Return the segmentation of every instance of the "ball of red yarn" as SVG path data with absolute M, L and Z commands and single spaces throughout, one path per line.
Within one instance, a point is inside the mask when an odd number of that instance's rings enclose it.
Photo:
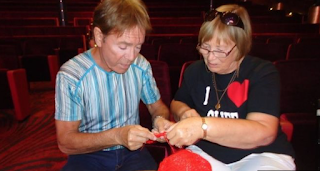
M 210 163 L 205 159 L 199 155 L 188 150 L 183 149 L 167 157 L 161 162 L 159 166 L 158 171 L 212 171 Z

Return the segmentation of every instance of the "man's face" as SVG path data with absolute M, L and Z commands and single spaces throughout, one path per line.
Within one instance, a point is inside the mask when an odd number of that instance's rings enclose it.
M 145 38 L 145 30 L 141 29 L 137 27 L 133 27 L 135 28 L 125 30 L 123 34 L 120 36 L 116 34 L 103 35 L 102 41 L 101 42 L 101 46 L 99 51 L 101 60 L 100 63 L 105 70 L 109 71 L 113 71 L 121 74 L 126 72 L 132 63 L 137 57 L 140 51 L 141 47 L 144 42 Z

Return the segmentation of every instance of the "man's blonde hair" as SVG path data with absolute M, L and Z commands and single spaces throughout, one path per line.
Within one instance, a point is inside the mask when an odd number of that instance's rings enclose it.
M 101 30 L 104 35 L 108 35 L 111 32 L 116 33 L 120 35 L 124 33 L 125 30 L 130 29 L 137 26 L 137 27 L 146 31 L 146 33 L 150 32 L 152 28 L 151 29 L 150 19 L 145 4 L 140 0 L 103 0 L 95 9 L 93 19 L 93 28 L 97 27 Z

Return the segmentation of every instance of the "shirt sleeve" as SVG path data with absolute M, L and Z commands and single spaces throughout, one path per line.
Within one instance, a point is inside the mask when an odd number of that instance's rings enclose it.
M 258 112 L 270 114 L 274 116 L 279 117 L 280 103 L 280 80 L 279 75 L 277 70 L 272 63 L 266 63 L 261 66 L 256 68 L 254 72 L 255 72 L 254 76 L 250 81 L 251 83 L 249 88 L 248 101 L 248 113 L 253 112 Z
M 152 69 L 150 63 L 146 61 L 147 62 L 147 66 L 145 71 L 143 73 L 143 83 L 141 99 L 142 99 L 143 103 L 147 104 L 151 104 L 154 103 L 160 99 L 160 94 L 159 90 L 157 86 L 157 84 L 153 76 Z
M 57 120 L 70 121 L 76 121 L 81 120 L 81 115 L 83 107 L 80 97 L 78 94 L 80 92 L 75 81 L 67 76 L 67 75 L 63 73 L 59 73 L 57 76 L 56 82 L 55 107 L 55 119 Z

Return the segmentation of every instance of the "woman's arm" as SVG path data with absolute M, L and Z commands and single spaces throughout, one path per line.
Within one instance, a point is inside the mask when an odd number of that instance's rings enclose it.
M 179 121 L 185 119 L 189 117 L 200 116 L 197 112 L 197 111 L 189 107 L 189 106 L 182 102 L 174 100 L 172 100 L 171 105 L 171 112 L 173 115 L 176 121 Z
M 279 119 L 269 114 L 254 112 L 256 113 L 249 113 L 246 119 L 229 119 L 221 118 L 205 117 L 206 124 L 208 125 L 206 140 L 215 143 L 225 146 L 236 148 L 245 149 L 255 148 L 255 147 L 267 145 L 274 141 L 275 137 L 277 136 L 278 126 Z M 204 133 L 202 129 L 202 121 L 201 117 L 190 117 L 182 120 L 173 126 L 168 130 L 167 138 L 170 140 L 170 144 L 178 146 L 187 145 L 193 144 L 204 136 Z M 190 110 L 187 105 L 181 102 L 176 101 L 171 104 L 172 112 L 179 117 L 186 115 Z

